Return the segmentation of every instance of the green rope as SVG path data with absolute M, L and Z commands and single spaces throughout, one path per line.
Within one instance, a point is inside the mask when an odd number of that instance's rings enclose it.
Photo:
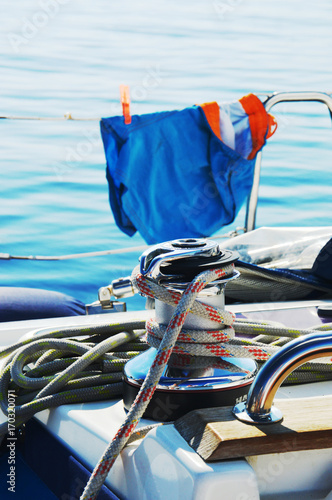
M 36 412 L 64 404 L 89 402 L 121 397 L 122 393 L 121 377 L 123 368 L 127 361 L 149 347 L 140 337 L 144 332 L 145 323 L 141 321 L 132 321 L 119 324 L 108 324 L 81 328 L 77 327 L 58 330 L 47 329 L 34 332 L 28 338 L 0 350 L 0 358 L 7 356 L 6 361 L 0 374 L 0 408 L 7 416 L 8 398 L 8 389 L 14 390 L 17 404 L 15 408 L 16 424 L 18 426 L 30 419 Z M 252 335 L 251 339 L 238 338 L 233 341 L 235 345 L 269 345 L 277 347 L 300 335 L 309 332 L 285 328 L 276 323 L 264 322 L 255 322 L 241 319 L 236 322 L 237 332 Z M 332 379 L 332 363 L 312 362 L 302 366 L 290 375 L 284 383 L 295 384 Z M 331 324 L 326 325 L 317 325 L 313 330 L 331 330 Z M 0 436 L 6 433 L 8 428 L 6 422 L 0 425 Z
M 113 325 L 111 324 L 80 328 L 68 328 L 60 330 L 44 330 L 35 332 L 26 339 L 0 350 L 0 357 L 8 356 L 0 373 L 0 408 L 6 416 L 8 409 L 8 389 L 14 390 L 16 398 L 15 415 L 15 425 L 20 426 L 32 417 L 37 412 L 64 404 L 79 403 L 111 399 L 122 395 L 122 369 L 127 361 L 149 347 L 140 337 L 144 332 L 144 321 L 131 321 Z M 0 436 L 5 435 L 9 427 L 7 422 L 0 425 Z

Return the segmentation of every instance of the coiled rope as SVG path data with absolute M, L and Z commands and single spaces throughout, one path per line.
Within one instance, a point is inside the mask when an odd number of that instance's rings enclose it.
M 188 330 L 182 329 L 172 353 L 189 357 L 193 356 L 220 357 L 238 357 L 254 359 L 259 362 L 264 362 L 279 349 L 280 345 L 300 336 L 312 333 L 318 330 L 332 330 L 332 324 L 319 325 L 313 329 L 293 329 L 274 322 L 260 321 L 252 321 L 240 318 L 236 319 L 234 313 L 223 310 L 195 301 L 189 312 L 217 323 L 218 330 Z M 175 308 L 181 300 L 181 293 L 168 289 L 145 277 L 138 273 L 138 268 L 135 268 L 132 279 L 134 283 L 143 295 L 160 300 Z M 166 332 L 166 327 L 159 325 L 155 320 L 151 319 L 146 323 L 148 343 L 153 347 L 158 348 L 162 339 Z M 311 370 L 311 381 L 316 380 L 316 375 L 321 375 L 321 371 L 330 372 L 332 378 L 332 365 L 324 363 L 313 362 L 305 365 L 297 371 L 297 382 L 303 382 L 299 373 L 308 371 L 309 366 Z M 229 266 L 230 270 L 225 268 L 225 277 L 233 272 L 233 267 Z M 242 335 L 251 337 L 246 338 Z
M 114 325 L 110 324 L 79 328 L 70 328 L 53 331 L 43 330 L 27 339 L 0 350 L 0 358 L 8 356 L 0 374 L 0 408 L 7 416 L 8 406 L 8 389 L 15 390 L 15 425 L 19 427 L 39 411 L 64 404 L 89 402 L 108 399 L 122 395 L 122 369 L 127 361 L 149 347 L 139 338 L 145 331 L 143 321 L 132 321 Z M 6 434 L 8 427 L 7 422 L 0 425 L 0 436 Z
M 147 322 L 148 340 L 159 349 L 136 398 L 124 422 L 107 448 L 94 470 L 80 500 L 94 500 L 98 494 L 113 464 L 120 453 L 129 440 L 146 409 L 155 391 L 157 385 L 172 352 L 187 356 L 192 356 L 195 349 L 191 351 L 191 344 L 195 345 L 198 337 L 199 352 L 198 356 L 248 357 L 262 361 L 266 360 L 279 348 L 275 345 L 267 345 L 254 339 L 235 338 L 235 334 L 241 334 L 267 337 L 273 341 L 283 338 L 289 340 L 304 334 L 312 333 L 312 330 L 298 330 L 285 328 L 280 325 L 263 322 L 249 322 L 245 320 L 236 321 L 233 314 L 202 303 L 195 300 L 197 296 L 207 284 L 218 279 L 225 278 L 233 273 L 233 264 L 221 269 L 215 269 L 203 272 L 190 283 L 182 294 L 170 290 L 141 275 L 136 267 L 133 273 L 132 278 L 134 284 L 144 296 L 160 299 L 176 308 L 166 329 L 161 327 L 151 320 Z M 182 326 L 189 312 L 214 321 L 218 324 L 219 329 L 203 333 L 201 337 L 196 330 L 182 331 Z M 321 375 L 321 365 L 324 365 L 324 377 L 332 379 L 332 363 L 318 363 L 315 370 Z M 181 343 L 176 343 L 180 337 Z

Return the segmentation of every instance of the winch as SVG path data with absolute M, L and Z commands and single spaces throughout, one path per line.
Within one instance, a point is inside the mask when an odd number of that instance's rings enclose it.
M 218 278 L 207 285 L 198 295 L 195 303 L 202 311 L 202 315 L 197 316 L 197 310 L 193 311 L 194 307 L 187 315 L 176 343 L 144 416 L 159 421 L 171 421 L 194 409 L 200 408 L 231 405 L 245 400 L 251 383 L 257 371 L 257 365 L 255 360 L 237 357 L 223 357 L 221 345 L 235 336 L 232 326 L 235 317 L 225 309 L 224 289 L 228 281 L 235 279 L 239 273 L 233 268 L 238 256 L 235 252 L 221 249 L 216 241 L 190 238 L 163 243 L 149 248 L 140 258 L 140 265 L 133 283 L 142 295 L 155 298 L 155 317 L 147 322 L 147 341 L 153 347 L 126 363 L 124 370 L 124 406 L 129 410 L 143 383 L 156 356 L 157 349 L 174 313 L 176 306 L 181 298 L 187 291 L 188 284 L 203 271 L 220 270 Z M 122 296 L 117 282 L 118 296 Z

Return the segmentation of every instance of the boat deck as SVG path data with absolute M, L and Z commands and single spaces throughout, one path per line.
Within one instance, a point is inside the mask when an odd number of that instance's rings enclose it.
M 323 450 L 307 451 L 293 451 L 291 447 L 287 453 L 265 455 L 208 463 L 198 456 L 171 424 L 152 429 L 145 439 L 128 445 L 117 460 L 108 477 L 106 484 L 121 499 L 159 500 L 168 499 L 195 500 L 201 498 L 206 500 L 220 498 L 232 500 L 259 499 L 313 499 L 320 500 L 330 498 L 332 469 L 332 447 Z M 122 399 L 92 403 L 64 405 L 55 409 L 42 411 L 35 418 L 87 468 L 92 470 L 122 423 L 125 416 Z M 317 307 L 331 302 L 325 301 L 309 301 L 265 304 L 234 305 L 229 308 L 244 317 L 277 320 L 289 326 L 310 327 L 318 324 Z M 8 323 L 0 325 L 0 337 L 4 345 L 13 342 L 28 333 L 45 327 L 96 324 L 104 323 L 108 316 L 104 315 L 62 318 L 55 321 L 50 319 Z M 332 381 L 290 386 L 282 386 L 278 391 L 276 399 L 314 397 L 332 394 Z M 126 313 L 126 319 L 145 319 L 151 316 L 152 310 Z M 121 320 L 123 313 L 112 313 L 111 320 Z M 143 426 L 154 422 L 143 419 L 139 425 Z M 6 420 L 1 413 L 0 422 Z M 316 418 L 312 414 L 307 418 Z

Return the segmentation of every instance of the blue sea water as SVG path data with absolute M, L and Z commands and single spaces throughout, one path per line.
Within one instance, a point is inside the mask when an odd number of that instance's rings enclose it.
M 250 92 L 264 94 L 279 91 L 314 90 L 332 92 L 332 46 L 331 35 L 332 3 L 328 0 L 313 2 L 306 0 L 208 0 L 116 1 L 106 0 L 2 0 L 0 20 L 0 115 L 61 117 L 69 111 L 73 116 L 95 118 L 120 114 L 119 84 L 127 84 L 131 87 L 132 114 L 182 108 L 199 102 L 235 100 Z M 108 201 L 104 154 L 97 121 L 46 121 L 0 120 L 1 164 L 0 203 L 1 225 L 0 251 L 16 255 L 59 255 L 144 245 L 144 241 L 137 233 L 132 239 L 122 233 L 115 224 Z M 257 225 L 331 225 L 332 191 L 332 134 L 330 117 L 325 107 L 316 103 L 296 104 L 287 103 L 273 109 L 279 123 L 278 131 L 264 150 Z M 99 287 L 120 276 L 129 275 L 141 252 L 56 262 L 0 260 L 1 285 L 38 287 L 66 292 L 86 302 L 95 301 Z M 139 297 L 129 300 L 130 308 L 141 307 L 143 303 Z M 244 210 L 231 227 L 243 226 Z

